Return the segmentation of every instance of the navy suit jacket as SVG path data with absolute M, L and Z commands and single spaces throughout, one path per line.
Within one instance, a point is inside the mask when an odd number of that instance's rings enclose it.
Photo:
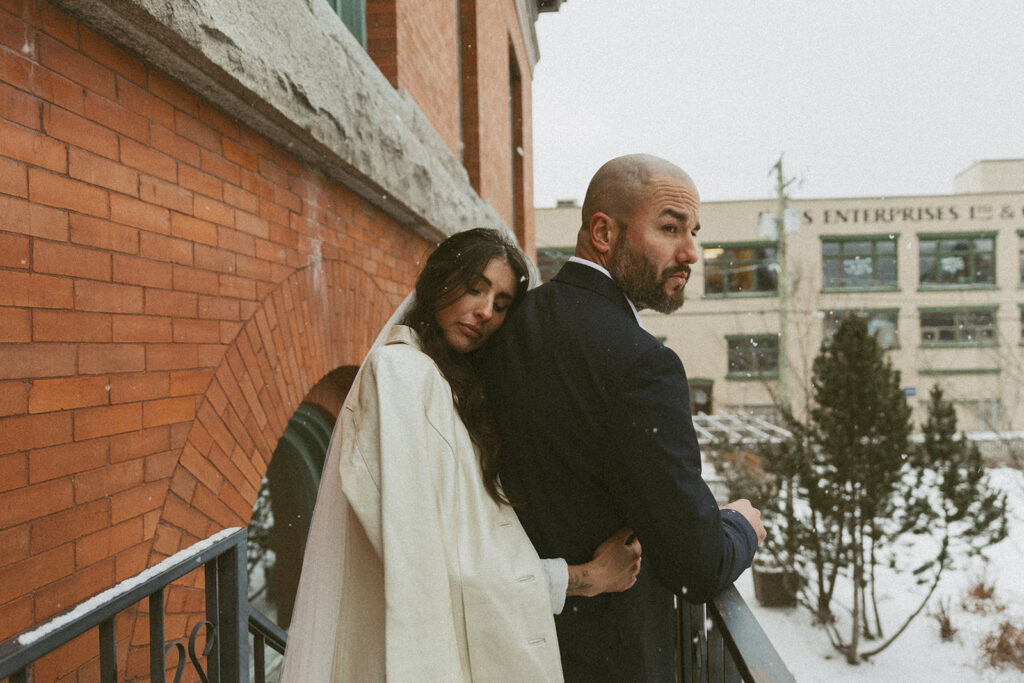
M 590 267 L 570 262 L 549 283 L 529 292 L 487 347 L 484 365 L 489 397 L 502 438 L 501 482 L 541 557 L 565 557 L 570 564 L 588 562 L 597 545 L 626 524 L 634 528 L 643 546 L 642 569 L 635 586 L 626 592 L 587 598 L 570 598 L 556 621 L 565 676 L 567 681 L 675 681 L 674 593 L 693 603 L 706 601 L 729 585 L 750 563 L 757 545 L 754 529 L 737 511 L 720 510 L 701 475 L 700 453 L 691 417 L 685 372 L 677 355 L 640 327 L 624 295 L 609 277 Z

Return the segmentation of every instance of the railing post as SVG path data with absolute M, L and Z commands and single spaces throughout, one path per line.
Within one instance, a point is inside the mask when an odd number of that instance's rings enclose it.
M 213 625 L 212 631 L 215 641 L 207 659 L 207 675 L 210 683 L 221 683 L 221 663 L 224 647 L 223 620 L 219 612 L 219 575 L 217 562 L 207 562 L 204 567 L 204 575 L 206 620 Z
M 691 604 L 680 600 L 678 604 L 679 626 L 681 679 L 682 683 L 707 683 L 706 654 L 707 646 L 704 623 L 704 606 Z
M 238 534 L 238 541 L 227 551 L 217 558 L 217 586 L 220 641 L 220 673 L 224 683 L 248 683 L 248 613 L 246 569 L 246 533 Z
M 105 683 L 116 683 L 117 677 L 116 638 L 115 618 L 111 617 L 100 624 L 98 629 L 99 633 L 100 661 L 100 682 Z
M 150 683 L 163 683 L 165 679 L 165 655 L 164 642 L 165 638 L 164 623 L 163 588 L 161 587 L 149 596 L 149 631 L 150 663 Z

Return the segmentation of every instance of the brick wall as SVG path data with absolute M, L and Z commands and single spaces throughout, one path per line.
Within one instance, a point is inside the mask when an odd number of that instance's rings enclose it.
M 246 526 L 268 459 L 292 412 L 319 380 L 338 367 L 357 365 L 394 304 L 410 289 L 428 243 L 181 86 L 44 1 L 0 0 L 0 639 L 7 639 L 223 527 Z M 37 665 L 36 680 L 92 680 L 96 634 L 87 634 Z M 146 621 L 131 612 L 118 619 L 118 652 L 126 677 L 145 676 Z M 168 634 L 181 633 L 196 620 L 197 578 L 168 593 Z

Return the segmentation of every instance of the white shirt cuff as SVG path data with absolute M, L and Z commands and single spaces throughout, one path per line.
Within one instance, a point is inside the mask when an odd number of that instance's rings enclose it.
M 565 604 L 566 593 L 568 586 L 568 566 L 566 561 L 562 558 L 543 559 L 542 557 L 541 561 L 547 575 L 553 614 L 557 615 L 561 613 Z

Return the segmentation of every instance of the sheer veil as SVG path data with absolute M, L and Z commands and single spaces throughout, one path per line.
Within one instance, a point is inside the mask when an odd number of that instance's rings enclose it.
M 332 675 L 333 659 L 341 601 L 342 572 L 349 506 L 342 489 L 339 467 L 339 458 L 342 421 L 339 414 L 330 440 L 317 499 L 304 553 L 303 568 L 297 592 L 281 679 L 281 683 L 315 683 L 329 681 Z M 385 343 L 391 328 L 405 318 L 415 299 L 415 292 L 411 292 L 402 302 L 384 326 L 371 347 L 371 352 Z M 362 373 L 361 367 L 352 383 L 355 387 Z

